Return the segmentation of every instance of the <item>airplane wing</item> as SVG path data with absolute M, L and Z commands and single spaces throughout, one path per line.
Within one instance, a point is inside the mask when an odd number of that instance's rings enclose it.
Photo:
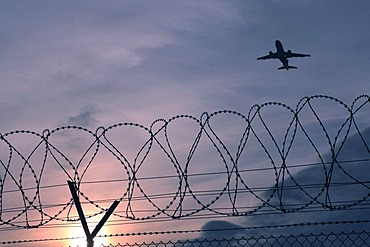
M 257 58 L 257 60 L 262 60 L 271 59 L 275 59 L 276 58 L 275 54 L 276 56 L 276 53 L 271 53 L 273 52 L 269 53 L 268 55 Z
M 299 57 L 309 57 L 312 55 L 306 54 L 304 54 L 289 52 L 290 51 L 286 52 L 286 58 Z

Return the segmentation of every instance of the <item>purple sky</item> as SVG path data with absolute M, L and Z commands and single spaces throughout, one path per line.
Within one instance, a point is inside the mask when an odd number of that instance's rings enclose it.
M 350 105 L 357 96 L 369 93 L 369 71 L 370 37 L 368 26 L 370 19 L 370 3 L 364 1 L 356 4 L 343 1 L 246 1 L 64 1 L 20 1 L 2 0 L 0 6 L 0 134 L 16 130 L 29 130 L 41 133 L 45 130 L 70 125 L 82 126 L 93 132 L 100 126 L 106 127 L 119 123 L 134 122 L 149 128 L 156 119 L 167 119 L 182 114 L 189 114 L 199 119 L 202 113 L 228 109 L 247 115 L 253 105 L 273 101 L 282 102 L 294 108 L 302 97 L 320 94 L 333 96 Z M 68 129 L 52 133 L 50 141 L 75 164 L 81 161 L 80 173 L 88 159 L 80 158 L 95 138 L 86 132 Z M 192 143 L 199 129 L 197 123 L 188 119 L 177 119 L 168 126 L 172 145 L 180 163 L 184 164 Z M 108 131 L 109 139 L 132 161 L 149 135 L 144 129 L 124 126 Z M 86 174 L 85 181 L 124 178 L 126 170 L 109 151 L 101 151 Z M 9 225 L 0 225 L 0 242 L 6 240 L 69 237 L 70 233 L 53 225 L 62 222 L 54 220 L 40 230 L 8 230 Z M 213 125 L 228 146 L 235 154 L 245 122 L 236 116 L 224 114 L 213 118 Z M 193 159 L 189 169 L 193 173 L 216 172 L 223 169 L 217 153 L 209 142 L 202 140 Z M 285 48 L 295 52 L 312 54 L 310 58 L 290 59 L 290 65 L 298 66 L 298 70 L 278 71 L 279 61 L 257 61 L 256 58 L 275 50 L 274 43 L 277 38 L 282 42 Z M 177 174 L 173 167 L 168 168 L 168 157 L 154 146 L 145 164 L 155 162 L 155 166 L 143 165 L 137 176 L 145 177 Z M 331 101 L 318 100 L 316 105 L 329 131 L 335 134 L 346 115 L 345 110 Z M 67 169 L 64 173 L 56 160 L 49 160 L 43 176 L 42 185 L 63 184 L 74 174 L 64 157 L 58 156 L 57 160 Z M 278 138 L 286 131 L 291 115 L 284 110 L 266 107 L 266 118 Z M 86 186 L 86 192 L 93 201 L 105 198 L 113 199 L 122 196 L 122 191 L 113 188 L 127 185 L 122 182 L 102 188 L 94 185 Z M 26 134 L 9 135 L 9 141 L 27 156 L 41 139 Z M 164 193 L 176 191 L 177 179 L 169 181 L 144 181 L 142 187 L 149 193 Z M 104 233 L 152 231 L 164 230 L 161 223 L 143 224 L 129 224 L 125 230 L 114 225 Z M 196 189 L 223 189 L 225 177 L 221 175 L 206 179 L 190 179 Z M 263 166 L 265 160 L 260 159 L 261 150 L 252 145 L 247 145 L 243 158 L 249 165 L 245 169 Z M 66 203 L 70 196 L 66 186 L 43 193 L 45 203 Z M 313 116 L 302 114 L 303 122 L 308 125 L 322 153 L 328 153 L 331 149 L 316 131 Z M 304 144 L 296 144 L 291 162 L 303 163 L 317 162 L 318 157 L 304 151 Z M 201 228 L 208 220 L 188 220 L 186 224 L 168 221 L 165 229 Z M 259 173 L 257 177 L 251 174 L 248 178 L 256 186 L 273 186 L 274 174 Z M 3 195 L 3 207 L 13 207 L 21 202 L 21 196 Z M 38 173 L 41 169 L 43 151 L 38 149 L 30 162 Z M 366 109 L 358 112 L 358 125 L 366 129 L 369 118 Z M 8 160 L 8 147 L 3 141 L 0 145 L 0 160 L 5 164 Z M 22 158 L 12 159 L 12 173 L 20 175 Z M 234 224 L 248 225 L 246 218 L 229 218 Z M 105 243 L 131 241 L 130 239 L 107 239 Z M 54 246 L 73 244 L 78 242 L 53 242 Z M 256 122 L 256 129 L 263 132 L 262 124 Z M 194 202 L 185 200 L 184 205 L 190 208 Z M 24 177 L 33 176 L 32 172 L 26 169 Z M 157 130 L 162 125 L 159 121 L 152 127 Z M 111 204 L 109 200 L 100 205 L 105 208 Z M 4 189 L 12 189 L 11 183 L 6 183 Z M 0 175 L 4 176 L 4 167 L 0 167 Z M 32 186 L 34 182 L 31 178 L 26 184 Z M 83 237 L 83 230 L 74 234 Z M 137 204 L 146 209 L 151 205 Z M 91 150 L 86 157 L 93 155 Z

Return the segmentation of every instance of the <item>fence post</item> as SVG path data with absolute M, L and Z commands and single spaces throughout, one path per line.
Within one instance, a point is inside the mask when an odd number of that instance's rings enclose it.
M 86 236 L 87 246 L 88 247 L 93 247 L 94 245 L 94 241 L 93 241 L 95 237 L 99 231 L 103 226 L 115 209 L 118 205 L 120 201 L 114 201 L 103 217 L 95 228 L 92 233 L 90 233 L 81 205 L 79 198 L 76 191 L 76 185 L 75 183 L 71 181 L 67 181 L 71 193 L 81 222 L 83 228 Z

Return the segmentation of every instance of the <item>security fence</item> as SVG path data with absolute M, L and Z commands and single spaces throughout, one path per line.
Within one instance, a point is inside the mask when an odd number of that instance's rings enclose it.
M 71 222 L 80 220 L 70 212 L 73 205 L 66 181 L 73 181 L 81 200 L 95 206 L 96 210 L 89 218 L 106 213 L 104 201 L 120 201 L 120 206 L 114 215 L 122 219 L 145 220 L 162 217 L 174 219 L 188 218 L 206 211 L 215 215 L 232 216 L 246 216 L 266 209 L 286 213 L 294 213 L 309 209 L 318 203 L 326 210 L 342 210 L 361 204 L 369 198 L 368 178 L 363 176 L 364 172 L 355 172 L 367 166 L 370 159 L 370 146 L 366 139 L 369 113 L 370 96 L 364 95 L 357 97 L 350 106 L 333 97 L 319 95 L 301 98 L 295 109 L 277 101 L 253 106 L 247 114 L 227 110 L 201 114 L 200 118 L 188 115 L 179 115 L 166 120 L 160 118 L 147 127 L 137 123 L 125 122 L 98 128 L 95 132 L 79 126 L 64 126 L 38 133 L 26 130 L 17 130 L 0 134 L 0 226 L 26 229 L 42 227 L 52 221 Z M 318 179 L 309 183 L 303 180 L 296 171 L 304 167 L 318 167 Z M 345 197 L 346 202 L 332 202 L 345 184 L 360 193 Z M 111 198 L 98 198 L 93 185 L 104 185 L 106 189 L 117 191 Z M 196 183 L 200 176 L 217 181 L 212 189 L 205 189 Z M 293 191 L 306 200 L 293 206 L 286 191 Z M 334 116 L 339 122 L 335 125 L 327 119 L 329 103 L 333 108 Z M 277 123 L 268 116 L 278 114 L 284 121 L 279 123 L 283 130 L 275 130 Z M 266 186 L 262 187 L 249 176 L 256 177 L 266 175 Z M 353 144 L 350 137 L 355 135 L 357 152 L 348 157 Z M 170 181 L 161 189 L 150 182 Z M 106 164 L 103 172 L 92 172 L 102 164 Z M 196 169 L 208 164 L 214 164 L 205 171 Z M 59 195 L 60 203 L 56 204 L 52 201 L 55 194 Z M 250 197 L 256 199 L 256 203 L 241 202 Z M 153 163 L 160 173 L 153 175 Z M 140 206 L 149 209 L 138 213 L 140 199 Z M 301 159 L 302 153 L 309 154 L 309 158 Z M 221 209 L 216 206 L 221 202 L 226 205 Z M 52 182 L 47 178 L 48 174 L 53 174 Z M 254 164 L 256 160 L 265 167 Z M 354 163 L 359 168 L 354 172 Z M 255 167 L 246 166 L 253 163 Z M 151 176 L 144 175 L 149 171 Z
M 51 222 L 59 221 L 52 227 L 63 229 L 75 226 L 81 222 L 87 238 L 92 241 L 98 231 L 98 227 L 90 234 L 83 218 L 94 221 L 98 215 L 107 214 L 107 207 L 113 200 L 118 209 L 109 210 L 115 218 L 111 225 L 126 224 L 131 220 L 151 223 L 149 221 L 167 222 L 173 219 L 216 219 L 220 217 L 271 216 L 290 213 L 304 215 L 332 211 L 336 212 L 346 210 L 347 214 L 369 209 L 370 191 L 370 179 L 368 171 L 370 159 L 370 140 L 369 115 L 370 95 L 360 95 L 349 105 L 331 96 L 317 95 L 302 98 L 294 108 L 279 102 L 269 102 L 254 106 L 245 114 L 229 110 L 204 113 L 199 117 L 188 115 L 178 115 L 167 119 L 157 119 L 148 126 L 131 122 L 122 122 L 105 127 L 101 126 L 94 131 L 80 126 L 63 126 L 53 129 L 47 129 L 40 133 L 28 130 L 16 130 L 9 132 L 0 132 L 0 231 L 6 233 L 14 230 L 46 227 Z M 278 236 L 207 240 L 194 239 L 185 241 L 116 245 L 107 245 L 137 247 L 162 246 L 188 247 L 227 246 L 369 246 L 369 232 L 360 232 Z M 37 239 L 22 236 L 23 240 L 1 239 L 0 245 L 58 241 L 69 241 L 75 237 L 65 237 Z M 89 214 L 83 215 L 81 203 L 89 210 Z M 108 218 L 104 216 L 97 226 L 101 227 Z M 205 180 L 212 181 L 212 185 L 203 185 Z M 343 218 L 334 218 L 335 222 L 343 222 Z M 370 219 L 366 217 L 362 223 L 369 223 Z
M 264 236 L 255 237 L 255 236 L 226 239 L 225 238 L 215 239 L 202 239 L 184 240 L 161 242 L 163 241 L 158 242 L 126 244 L 106 245 L 102 245 L 99 247 L 232 247 L 240 247 L 244 246 L 259 247 L 267 247 L 286 246 L 290 247 L 311 246 L 343 246 L 347 247 L 358 246 L 370 246 L 370 232 L 364 230 L 360 232 L 355 232 L 353 231 L 349 233 L 342 232 L 338 233 L 322 233 L 314 234 L 312 233 L 307 235 L 303 234 L 296 235 Z

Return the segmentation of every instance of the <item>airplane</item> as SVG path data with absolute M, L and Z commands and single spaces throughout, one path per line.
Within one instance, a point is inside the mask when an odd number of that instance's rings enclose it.
M 297 69 L 297 67 L 293 66 L 291 66 L 287 63 L 289 63 L 288 59 L 294 57 L 309 57 L 312 55 L 304 54 L 294 53 L 289 50 L 286 53 L 284 50 L 282 43 L 278 40 L 275 41 L 276 50 L 278 50 L 275 53 L 271 51 L 270 51 L 268 55 L 257 58 L 257 60 L 275 59 L 279 59 L 283 66 L 278 68 L 278 70 L 285 69 L 287 70 L 292 69 Z

